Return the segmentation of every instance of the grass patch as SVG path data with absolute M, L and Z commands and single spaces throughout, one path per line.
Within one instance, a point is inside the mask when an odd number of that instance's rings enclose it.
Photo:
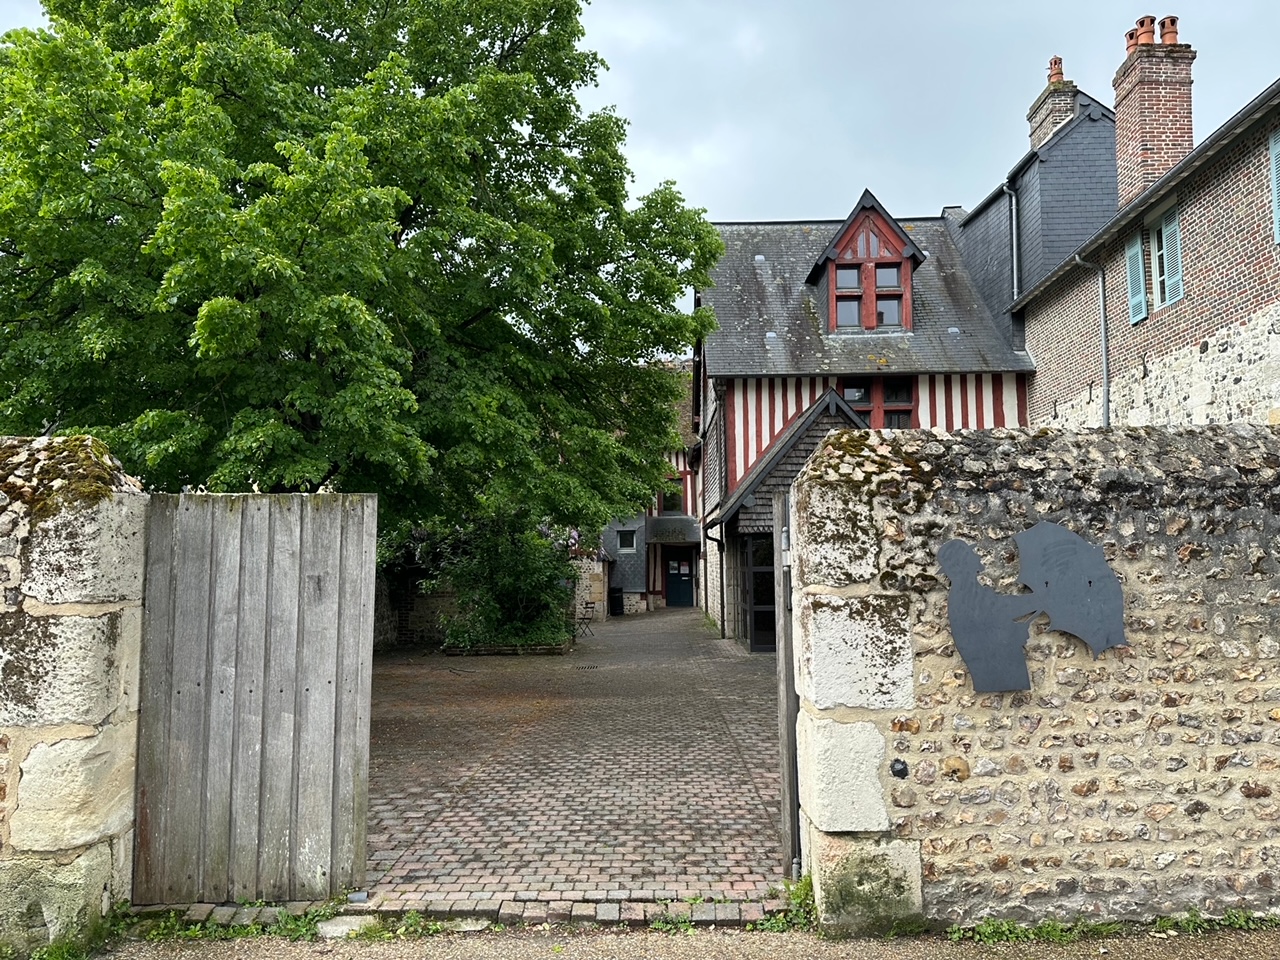
M 783 933 L 795 930 L 811 930 L 815 928 L 817 919 L 812 880 L 811 876 L 807 875 L 798 881 L 786 883 L 782 894 L 788 905 L 781 911 L 776 911 L 759 920 L 747 924 L 747 930 L 775 933 Z
M 1067 923 L 1052 918 L 1030 926 L 1006 919 L 986 918 L 969 927 L 953 926 L 946 931 L 951 941 L 970 940 L 984 944 L 1015 943 L 1024 942 L 1069 943 L 1145 933 L 1166 934 L 1196 934 L 1221 930 L 1259 930 L 1280 928 L 1280 917 L 1255 914 L 1248 910 L 1236 909 L 1228 910 L 1219 918 L 1206 917 L 1194 908 L 1183 914 L 1156 918 L 1149 924 L 1132 924 L 1083 920 Z

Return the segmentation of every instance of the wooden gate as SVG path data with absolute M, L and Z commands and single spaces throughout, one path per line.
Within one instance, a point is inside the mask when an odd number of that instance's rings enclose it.
M 153 495 L 149 514 L 143 633 L 133 900 L 137 904 L 322 899 L 363 885 L 365 872 L 367 785 L 376 531 L 376 496 Z

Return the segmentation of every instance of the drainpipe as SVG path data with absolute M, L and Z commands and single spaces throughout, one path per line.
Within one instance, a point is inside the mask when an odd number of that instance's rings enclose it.
M 1011 187 L 1008 178 L 1002 185 L 1003 192 L 1009 196 L 1010 200 L 1011 232 L 1012 289 L 1012 302 L 1017 300 L 1020 296 L 1019 277 L 1019 249 L 1018 204 L 1016 191 Z
M 727 614 L 725 608 L 725 581 L 724 564 L 725 546 L 723 538 L 717 539 L 711 535 L 711 526 L 707 526 L 705 533 L 706 538 L 711 542 L 716 543 L 718 547 L 719 567 L 720 629 L 721 639 L 726 639 L 726 626 Z
M 1108 334 L 1106 319 L 1105 271 L 1101 266 L 1084 260 L 1076 253 L 1074 261 L 1077 265 L 1092 269 L 1097 273 L 1099 294 L 1099 316 L 1101 339 L 1102 376 L 1101 380 L 1102 402 L 1102 428 L 1111 427 L 1110 406 Z

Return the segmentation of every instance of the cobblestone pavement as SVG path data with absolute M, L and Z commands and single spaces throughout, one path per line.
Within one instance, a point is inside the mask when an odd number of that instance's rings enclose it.
M 436 909 L 452 902 L 455 914 L 527 913 L 583 914 L 619 903 L 623 911 L 660 900 L 760 901 L 779 880 L 779 787 L 774 656 L 749 654 L 709 630 L 699 611 L 670 610 L 609 620 L 562 657 L 450 657 L 399 652 L 374 659 L 370 786 L 369 887 L 372 904 L 387 909 Z

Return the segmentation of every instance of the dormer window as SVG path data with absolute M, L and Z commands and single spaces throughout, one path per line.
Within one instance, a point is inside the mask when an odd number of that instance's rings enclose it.
M 836 260 L 829 265 L 832 317 L 831 330 L 842 332 L 909 329 L 907 284 L 912 263 L 882 237 L 868 216 L 845 238 Z

